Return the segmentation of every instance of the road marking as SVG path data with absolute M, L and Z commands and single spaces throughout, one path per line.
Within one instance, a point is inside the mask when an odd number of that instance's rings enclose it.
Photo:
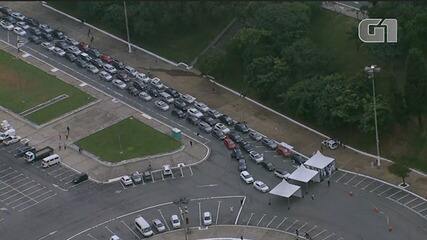
M 313 238 L 315 238 L 320 235 L 327 231 L 328 230 L 324 229 L 323 230 L 312 237 Z
M 282 224 L 287 220 L 287 217 L 283 217 L 285 218 L 276 226 L 276 229 L 279 229 Z
M 241 205 L 239 209 L 238 213 L 236 217 L 234 225 L 235 224 L 236 226 L 240 217 L 241 212 L 244 206 L 246 200 L 246 196 L 245 195 L 241 201 Z
M 13 183 L 15 184 L 25 180 L 29 179 L 29 177 L 24 177 L 26 178 L 23 178 Z M 34 182 L 34 180 L 29 181 L 31 182 L 27 182 L 21 185 L 16 187 L 17 188 L 18 188 L 32 182 Z
M 127 224 L 122 220 L 120 222 L 126 226 L 134 235 L 137 239 L 141 239 L 140 238 Z
M 266 215 L 267 214 L 263 214 L 263 215 L 259 221 L 258 222 L 256 226 L 258 227 L 261 222 Z
M 38 182 L 37 184 L 30 186 L 32 187 L 27 188 L 24 190 L 21 191 L 24 192 L 35 187 L 40 186 L 40 185 Z
M 164 215 L 163 215 L 161 210 L 159 209 L 158 208 L 159 214 L 160 212 L 161 217 L 163 220 L 169 232 L 170 228 L 169 225 L 165 218 L 164 219 Z
M 357 175 L 354 175 L 353 177 L 348 180 L 348 181 L 343 184 L 348 185 L 348 183 L 350 183 L 353 179 L 357 177 Z
M 379 194 L 377 195 L 380 196 L 385 193 L 395 188 L 389 188 Z
M 206 185 L 198 185 L 195 187 L 199 188 L 214 187 L 218 186 L 218 184 L 208 184 Z
M 7 168 L 0 171 L 0 173 L 1 173 L 8 170 L 13 169 L 10 167 Z
M 347 175 L 346 171 L 342 176 L 337 179 L 336 181 L 338 184 L 339 180 L 340 180 L 345 176 Z
M 254 215 L 254 213 L 251 213 L 250 217 L 247 222 L 246 225 L 249 225 L 250 221 Z
M 182 167 L 180 167 L 181 177 L 185 177 L 184 176 L 183 172 Z
M 411 194 L 405 194 L 404 196 L 398 199 L 395 200 L 398 201 L 399 201 L 404 198 L 410 195 Z
M 403 205 L 408 206 L 408 204 L 412 203 L 413 202 L 419 198 L 416 197 Z
M 315 226 L 308 231 L 306 232 L 309 233 L 318 227 L 316 226 L 318 225 L 313 225 Z
M 190 165 L 189 167 L 191 174 L 190 176 L 194 176 L 193 175 L 192 167 Z
M 356 187 L 363 182 L 369 178 L 363 178 L 362 180 L 357 183 L 358 184 L 353 185 L 353 187 Z
M 274 216 L 270 222 L 269 222 L 266 226 L 268 229 L 270 225 L 277 217 L 278 216 Z
M 418 208 L 417 207 L 422 205 L 426 203 L 427 202 L 422 201 L 424 202 L 422 202 L 412 207 L 412 209 Z
M 220 209 L 221 203 L 221 201 L 218 201 L 218 204 L 216 218 L 215 223 L 217 226 L 218 222 Z
M 17 175 L 13 177 L 6 180 L 3 181 L 6 182 L 7 182 L 21 176 L 23 176 L 23 174 L 18 174 L 20 175 Z M 14 183 L 16 183 L 15 181 Z
M 5 177 L 10 175 L 16 173 L 15 169 L 14 172 L 12 172 L 0 177 L 2 179 Z M 4 182 L 4 181 L 3 180 L 3 182 Z
M 299 221 L 297 220 L 296 220 L 284 231 L 289 232 L 287 231 Z
M 387 198 L 391 198 L 397 194 L 403 192 L 399 190 L 397 192 L 387 197 Z
M 306 221 L 303 225 L 298 228 L 298 230 L 300 230 L 306 226 L 307 224 L 307 223 Z
M 106 224 L 104 227 L 105 228 L 110 232 L 110 233 L 114 235 L 114 233 L 111 229 L 110 230 Z
M 8 199 L 13 197 L 21 193 L 16 192 L 15 194 L 11 195 L 10 194 L 7 198 L 3 199 L 0 199 L 0 201 L 4 202 L 5 201 Z
M 333 233 L 331 233 L 331 234 L 321 240 L 325 240 L 337 234 Z
M 381 185 L 379 185 L 373 189 L 368 192 L 373 192 L 383 186 L 385 185 L 381 183 L 379 184 Z
M 199 225 L 202 226 L 202 222 L 201 209 L 201 202 L 198 202 L 198 206 L 199 216 Z

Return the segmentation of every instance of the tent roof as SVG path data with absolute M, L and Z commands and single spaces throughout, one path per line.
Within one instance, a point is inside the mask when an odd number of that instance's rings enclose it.
M 318 173 L 318 172 L 314 170 L 308 169 L 303 165 L 300 165 L 295 171 L 291 173 L 291 175 L 287 178 L 294 180 L 306 183 L 313 179 Z
M 285 180 L 281 180 L 283 181 L 280 183 L 269 192 L 271 194 L 277 195 L 282 197 L 289 198 L 296 192 L 300 189 L 300 186 L 294 185 L 289 183 Z
M 325 156 L 319 151 L 317 151 L 315 155 L 314 155 L 308 160 L 304 163 L 304 165 L 309 166 L 320 169 L 323 169 L 335 160 L 334 158 L 329 157 Z

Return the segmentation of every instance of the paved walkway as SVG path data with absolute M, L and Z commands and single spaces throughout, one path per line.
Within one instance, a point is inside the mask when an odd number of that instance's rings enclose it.
M 181 71 L 174 67 L 158 60 L 138 50 L 128 55 L 126 45 L 119 41 L 94 30 L 92 32 L 95 36 L 95 46 L 108 53 L 113 55 L 140 70 L 150 70 L 170 86 L 180 91 L 193 95 L 202 101 L 238 120 L 245 119 L 251 127 L 274 139 L 287 142 L 303 153 L 309 155 L 320 148 L 322 137 L 303 128 L 284 118 L 235 95 L 221 88 L 215 87 L 207 80 L 187 72 Z M 47 22 L 55 27 L 59 27 L 77 39 L 87 41 L 87 28 L 76 22 L 46 8 L 37 2 L 7 2 L 3 4 L 18 10 L 43 22 Z M 371 176 L 396 184 L 400 183 L 401 179 L 388 172 L 387 167 L 389 163 L 384 162 L 381 169 L 372 168 L 371 163 L 374 159 L 347 149 L 342 149 L 334 151 L 325 151 L 325 154 L 336 158 L 339 167 Z M 427 198 L 427 178 L 412 172 L 407 180 L 411 185 L 409 189 Z
M 244 226 L 221 226 L 212 226 L 206 229 L 192 228 L 190 234 L 188 234 L 188 240 L 214 240 L 212 239 L 221 240 L 240 240 L 242 236 L 244 240 L 292 240 L 296 239 L 296 237 L 285 232 L 271 229 L 254 227 Z M 186 239 L 184 230 L 179 230 L 157 235 L 155 235 L 150 239 L 157 240 L 182 240 Z

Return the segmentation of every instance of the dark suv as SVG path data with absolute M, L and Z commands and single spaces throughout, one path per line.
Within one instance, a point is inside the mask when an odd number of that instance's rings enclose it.
M 242 151 L 238 148 L 234 148 L 231 154 L 231 157 L 237 159 L 235 160 L 243 159 L 244 157 Z
M 249 132 L 249 128 L 247 127 L 246 123 L 240 122 L 238 123 L 234 126 L 235 130 L 236 130 L 243 133 L 247 133 Z
M 225 115 L 220 116 L 219 119 L 219 120 L 225 124 L 229 125 L 229 126 L 233 124 L 233 122 L 232 118 L 227 115 L 223 114 Z
M 235 143 L 239 143 L 243 140 L 241 136 L 237 133 L 233 131 L 231 131 L 227 134 Z

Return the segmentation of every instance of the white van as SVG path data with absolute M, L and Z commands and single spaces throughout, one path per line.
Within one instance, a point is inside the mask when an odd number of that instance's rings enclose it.
M 169 94 L 165 92 L 160 92 L 162 93 L 159 93 L 161 99 L 166 102 L 168 103 L 172 103 L 174 102 L 174 98 Z
M 153 235 L 153 232 L 150 226 L 146 220 L 141 216 L 137 216 L 139 217 L 135 218 L 135 225 L 136 227 L 141 233 L 144 237 L 148 237 Z
M 56 164 L 60 163 L 61 159 L 59 155 L 58 154 L 55 154 L 51 155 L 47 157 L 42 160 L 42 167 L 45 168 L 49 167 Z

